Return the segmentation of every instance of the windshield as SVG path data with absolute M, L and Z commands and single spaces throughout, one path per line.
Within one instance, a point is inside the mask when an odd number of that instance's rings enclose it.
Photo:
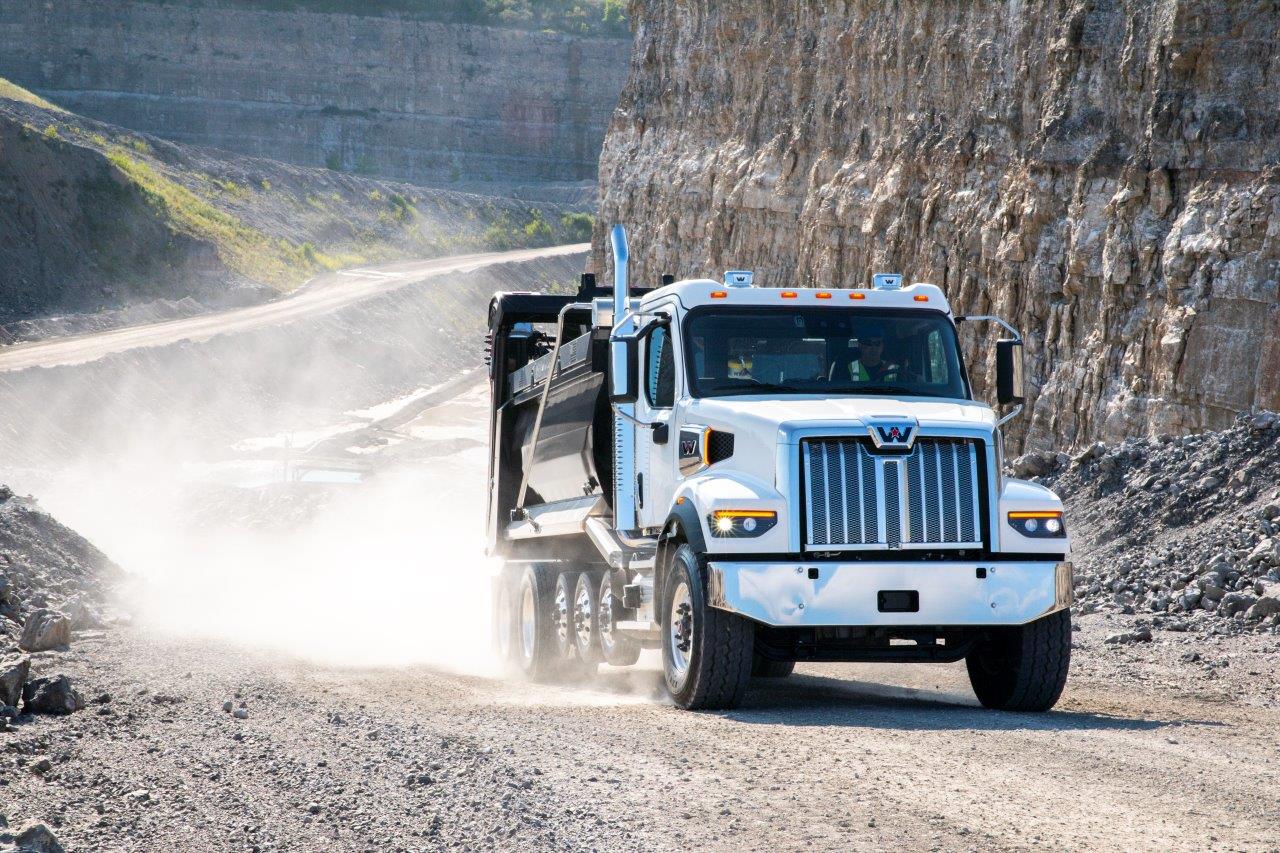
M 684 327 L 690 386 L 695 397 L 711 397 L 748 394 L 865 394 L 938 397 L 969 399 L 959 359 L 954 326 L 942 312 L 901 310 L 841 308 L 763 308 L 721 309 L 692 311 Z

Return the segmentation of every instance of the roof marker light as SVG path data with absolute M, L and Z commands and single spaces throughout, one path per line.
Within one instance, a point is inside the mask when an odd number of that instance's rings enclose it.
M 794 291 L 782 291 L 780 297 L 786 299 L 790 299 L 797 298 L 798 294 Z
M 828 299 L 832 298 L 831 293 L 824 291 L 820 291 L 815 294 L 816 299 Z
M 866 296 L 865 293 L 859 292 L 851 292 L 848 297 L 852 300 L 865 300 Z
M 914 295 L 914 301 L 919 302 L 928 302 L 930 298 L 926 295 Z
M 712 291 L 710 294 L 710 298 L 715 299 L 722 299 L 727 297 L 728 293 L 729 292 L 722 290 Z

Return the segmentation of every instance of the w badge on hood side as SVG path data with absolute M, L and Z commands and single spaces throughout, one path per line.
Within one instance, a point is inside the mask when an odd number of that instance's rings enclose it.
M 909 450 L 913 445 L 918 427 L 918 423 L 914 419 L 909 421 L 900 419 L 871 420 L 868 424 L 868 431 L 876 449 L 897 450 Z

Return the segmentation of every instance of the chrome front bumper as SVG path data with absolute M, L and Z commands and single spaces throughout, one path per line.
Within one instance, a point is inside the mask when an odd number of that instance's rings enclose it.
M 1071 605 L 1073 594 L 1073 570 L 1070 562 L 956 562 L 844 563 L 814 562 L 798 563 L 736 562 L 713 560 L 708 565 L 708 599 L 712 606 L 739 614 L 768 625 L 782 627 L 943 625 L 947 626 L 1023 624 Z M 878 594 L 882 591 L 917 591 L 920 605 L 917 612 L 880 612 Z

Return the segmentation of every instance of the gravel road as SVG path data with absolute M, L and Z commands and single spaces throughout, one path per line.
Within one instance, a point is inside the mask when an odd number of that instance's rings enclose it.
M 369 603 L 354 589 L 331 611 L 322 601 L 280 641 L 260 641 L 250 625 L 221 640 L 183 636 L 180 625 L 123 627 L 77 635 L 69 652 L 38 654 L 35 669 L 67 672 L 89 701 L 88 709 L 66 718 L 29 718 L 6 737 L 0 772 L 9 823 L 43 819 L 69 850 L 768 850 L 1277 849 L 1280 777 L 1278 644 L 1271 634 L 1212 639 L 1166 633 L 1139 647 L 1103 643 L 1129 617 L 1100 613 L 1079 617 L 1073 672 L 1061 705 L 1045 716 L 1005 714 L 978 709 L 961 666 L 803 665 L 792 679 L 757 686 L 738 712 L 710 714 L 683 713 L 662 701 L 654 659 L 627 670 L 606 670 L 589 686 L 536 686 L 503 679 L 472 663 L 468 675 L 426 664 L 343 666 L 291 652 L 290 637 L 306 646 L 326 637 L 354 647 L 370 640 Z M 481 477 L 483 396 L 477 391 L 421 415 L 400 431 L 408 439 L 391 447 L 396 465 L 432 465 L 437 485 Z M 429 632 L 441 604 L 422 593 L 387 597 L 378 618 L 399 624 L 400 637 Z M 252 573 L 230 569 L 194 596 L 216 611 L 218 585 L 248 584 Z M 266 587 L 240 597 L 255 621 L 269 620 L 288 605 L 249 599 L 270 594 Z
M 68 850 L 746 849 L 751 850 L 1275 849 L 1280 755 L 1275 738 L 1280 708 L 1200 699 L 1090 665 L 1077 668 L 1059 710 L 1040 717 L 989 712 L 976 707 L 959 666 L 805 666 L 788 682 L 752 690 L 743 710 L 720 714 L 689 714 L 658 701 L 658 671 L 653 665 L 609 673 L 588 688 L 533 686 L 415 667 L 380 670 L 325 667 L 225 644 L 170 639 L 130 628 L 80 640 L 61 664 L 91 699 L 87 712 L 21 726 L 9 737 L 3 763 L 9 818 L 49 820 Z M 1104 656 L 1101 621 L 1087 617 L 1080 657 Z M 222 711 L 226 701 L 247 705 L 247 720 Z M 43 775 L 30 769 L 41 755 L 53 759 Z
M 566 255 L 586 254 L 589 244 L 573 244 L 545 248 L 473 254 L 423 260 L 403 261 L 377 266 L 346 270 L 320 276 L 289 296 L 257 305 L 97 333 L 15 345 L 0 348 L 0 372 L 78 364 L 139 347 L 161 346 L 180 342 L 205 340 L 215 335 L 249 331 L 328 314 L 349 304 L 448 273 L 473 271 L 490 265 Z

